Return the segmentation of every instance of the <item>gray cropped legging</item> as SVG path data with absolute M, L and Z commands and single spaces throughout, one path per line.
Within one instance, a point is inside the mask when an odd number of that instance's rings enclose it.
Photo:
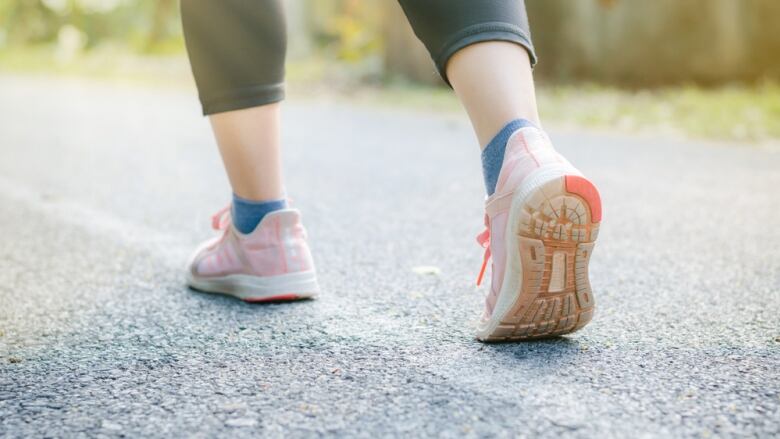
M 284 67 L 286 47 L 286 31 L 282 0 L 181 0 L 181 12 L 186 44 L 204 114 L 211 114 L 274 103 L 284 98 Z M 523 0 L 398 0 L 417 36 L 428 49 L 442 78 L 447 81 L 445 66 L 452 55 L 465 46 L 483 41 L 498 40 L 515 42 L 526 48 L 533 64 L 536 59 L 531 41 L 527 17 Z

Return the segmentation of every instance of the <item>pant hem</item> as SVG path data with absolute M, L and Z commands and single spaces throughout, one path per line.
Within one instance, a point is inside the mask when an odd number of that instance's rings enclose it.
M 260 85 L 242 88 L 225 93 L 200 98 L 204 115 L 208 115 L 265 105 L 281 101 L 285 98 L 284 83 Z
M 468 27 L 459 32 L 445 44 L 434 61 L 441 77 L 447 84 L 451 86 L 446 75 L 446 65 L 450 58 L 458 51 L 465 47 L 476 43 L 488 41 L 504 41 L 513 42 L 518 44 L 525 48 L 529 55 L 532 67 L 536 64 L 537 58 L 530 37 L 524 30 L 517 26 L 512 24 L 501 22 L 491 22 L 489 23 L 482 23 Z

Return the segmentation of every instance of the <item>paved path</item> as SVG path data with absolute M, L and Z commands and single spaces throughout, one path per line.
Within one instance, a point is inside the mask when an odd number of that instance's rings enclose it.
M 308 436 L 323 435 L 376 436 L 681 437 L 780 436 L 780 153 L 748 147 L 683 143 L 667 139 L 552 131 L 559 149 L 601 186 L 606 217 L 591 269 L 598 310 L 591 326 L 567 338 L 520 344 L 483 345 L 471 338 L 484 294 L 472 285 L 483 255 L 473 239 L 480 230 L 482 190 L 475 143 L 464 118 L 320 103 L 287 103 L 284 134 L 288 188 L 309 229 L 324 295 L 314 302 L 252 306 L 226 298 L 190 292 L 182 283 L 182 264 L 195 243 L 210 235 L 207 216 L 225 203 L 229 192 L 207 126 L 190 92 L 0 76 L 0 437 L 95 435 L 164 436 Z M 419 275 L 412 270 L 419 266 L 438 266 L 440 275 Z

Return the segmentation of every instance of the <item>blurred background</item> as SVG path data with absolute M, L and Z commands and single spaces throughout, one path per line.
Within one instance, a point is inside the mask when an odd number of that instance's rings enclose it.
M 548 123 L 599 127 L 626 131 L 651 130 L 722 140 L 736 140 L 751 143 L 775 142 L 780 136 L 780 4 L 775 0 L 527 0 L 534 41 L 541 61 L 536 68 L 542 115 Z M 175 86 L 192 85 L 179 20 L 178 0 L 3 0 L 0 4 L 0 72 L 76 76 L 99 80 L 137 81 Z M 290 41 L 288 71 L 290 97 L 337 97 L 381 104 L 420 107 L 442 111 L 459 111 L 457 102 L 440 81 L 424 48 L 415 38 L 395 1 L 323 0 L 287 0 Z

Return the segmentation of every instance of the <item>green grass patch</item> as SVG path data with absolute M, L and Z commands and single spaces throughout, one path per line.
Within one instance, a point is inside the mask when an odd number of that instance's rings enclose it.
M 596 86 L 579 86 L 541 87 L 539 91 L 540 108 L 544 119 L 590 126 L 614 128 L 622 131 L 655 130 L 679 133 L 695 137 L 724 140 L 755 141 L 780 140 L 780 86 L 775 83 L 765 83 L 757 86 L 729 86 L 713 89 L 705 89 L 694 86 L 675 87 L 638 91 L 628 91 Z
M 780 140 L 780 84 L 765 83 L 757 86 L 730 86 L 712 89 L 706 89 L 694 86 L 669 87 L 651 90 L 633 91 L 594 85 L 539 86 L 537 92 L 542 120 L 559 125 L 600 128 L 628 132 L 653 131 L 715 140 L 740 141 L 753 143 Z M 449 89 L 391 84 L 384 87 L 353 93 L 355 98 L 363 102 L 374 102 L 385 105 L 404 106 L 433 111 L 462 111 L 459 102 Z

